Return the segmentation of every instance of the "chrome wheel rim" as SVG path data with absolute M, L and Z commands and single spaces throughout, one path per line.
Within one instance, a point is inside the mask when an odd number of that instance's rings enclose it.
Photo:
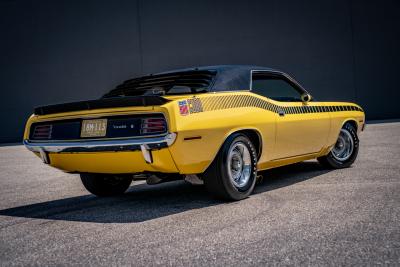
M 345 161 L 349 159 L 352 154 L 354 147 L 354 141 L 352 137 L 350 132 L 344 129 L 341 129 L 338 139 L 335 145 L 332 150 L 332 155 L 336 160 L 341 161 Z
M 228 153 L 227 161 L 228 175 L 233 185 L 237 188 L 242 188 L 246 186 L 250 179 L 251 173 L 251 159 L 250 152 L 246 145 L 242 142 L 238 142 L 233 144 L 230 149 Z

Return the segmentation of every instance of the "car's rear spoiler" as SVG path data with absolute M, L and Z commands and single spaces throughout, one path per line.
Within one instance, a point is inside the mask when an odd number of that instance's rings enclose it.
M 124 107 L 147 106 L 162 105 L 170 101 L 160 96 L 129 96 L 131 97 L 126 97 L 104 98 L 96 100 L 92 100 L 75 102 L 59 104 L 37 107 L 33 110 L 35 115 L 45 115 L 57 113 L 76 111 L 85 110 L 100 109 L 109 108 Z

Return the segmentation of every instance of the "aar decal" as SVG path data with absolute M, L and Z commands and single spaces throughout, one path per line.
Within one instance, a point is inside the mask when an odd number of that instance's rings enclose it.
M 178 101 L 179 109 L 180 114 L 184 116 L 188 115 L 189 113 L 189 109 L 188 104 L 186 100 L 181 100 L 183 101 Z

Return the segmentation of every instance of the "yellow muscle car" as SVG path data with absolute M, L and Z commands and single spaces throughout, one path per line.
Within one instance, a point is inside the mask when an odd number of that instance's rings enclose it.
M 314 101 L 309 93 L 292 78 L 283 72 L 264 67 L 223 65 L 193 68 L 165 72 L 128 80 L 96 100 L 52 105 L 35 108 L 34 113 L 27 122 L 24 137 L 24 145 L 41 158 L 43 162 L 66 172 L 79 173 L 82 181 L 87 190 L 98 196 L 111 196 L 125 192 L 133 179 L 146 179 L 148 184 L 152 184 L 181 179 L 197 184 L 204 183 L 206 188 L 216 196 L 232 200 L 239 200 L 248 196 L 254 189 L 258 171 L 316 158 L 323 165 L 330 168 L 342 168 L 350 166 L 356 159 L 359 146 L 358 135 L 365 125 L 365 116 L 361 107 L 352 103 Z

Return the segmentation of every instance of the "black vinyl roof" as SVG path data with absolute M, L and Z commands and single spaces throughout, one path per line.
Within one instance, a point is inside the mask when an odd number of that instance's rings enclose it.
M 44 106 L 35 108 L 34 114 L 39 115 L 44 115 L 65 112 L 106 108 L 114 107 L 143 106 L 161 105 L 169 101 L 161 96 L 154 94 L 147 95 L 143 94 L 148 90 L 158 86 L 162 87 L 171 83 L 186 86 L 190 85 L 191 88 L 195 88 L 202 89 L 207 88 L 207 92 L 247 90 L 250 90 L 251 71 L 266 71 L 288 76 L 284 73 L 270 68 L 256 66 L 234 65 L 220 65 L 218 66 L 208 66 L 182 69 L 169 71 L 145 76 L 128 80 L 106 94 L 101 99 Z
M 206 66 L 190 68 L 174 70 L 158 73 L 154 75 L 168 74 L 180 72 L 195 71 L 216 71 L 217 75 L 213 84 L 210 91 L 219 91 L 242 90 L 248 90 L 250 85 L 251 73 L 252 70 L 259 70 L 275 72 L 282 72 L 275 69 L 270 68 L 266 67 L 249 65 L 217 65 L 213 66 Z
M 110 97 L 130 95 L 130 93 L 140 94 L 153 87 L 164 86 L 171 82 L 178 85 L 189 86 L 193 88 L 207 88 L 208 92 L 225 91 L 250 90 L 251 70 L 258 70 L 282 73 L 282 72 L 271 68 L 247 65 L 217 65 L 215 66 L 205 66 L 181 69 L 167 71 L 148 75 L 128 80 L 123 83 L 103 96 L 106 98 Z

